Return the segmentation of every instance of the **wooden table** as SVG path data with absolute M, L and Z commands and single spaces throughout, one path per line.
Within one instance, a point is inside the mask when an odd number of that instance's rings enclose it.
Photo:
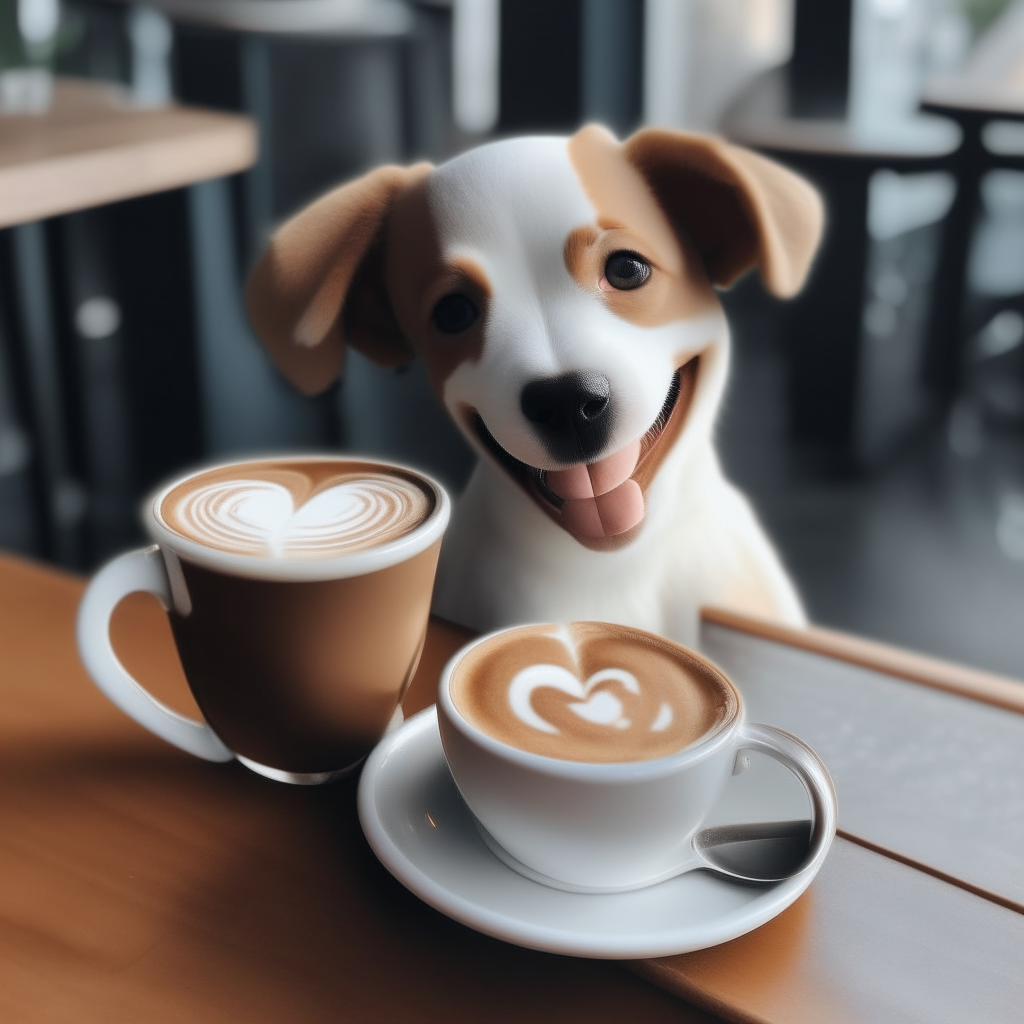
M 778 918 L 747 936 L 703 952 L 622 966 L 528 952 L 479 935 L 430 910 L 388 876 L 366 847 L 354 811 L 355 782 L 308 789 L 276 785 L 233 765 L 201 763 L 152 737 L 106 702 L 85 676 L 74 649 L 73 625 L 82 579 L 0 555 L 0 1018 L 7 1024 L 245 1020 L 249 1024 L 370 1021 L 742 1021 L 746 1022 L 1019 1021 L 1024 996 L 1024 741 L 1024 685 L 823 631 L 793 631 L 713 611 L 706 615 L 701 646 L 736 679 L 753 717 L 794 729 L 819 749 L 837 782 L 842 830 L 821 873 L 806 895 Z M 129 669 L 178 710 L 196 713 L 174 653 L 166 620 L 152 598 L 136 594 L 119 607 L 112 625 L 115 645 Z M 405 710 L 428 705 L 441 665 L 469 634 L 436 621 Z
M 242 116 L 175 105 L 152 109 L 133 107 L 123 88 L 88 80 L 56 79 L 51 110 L 41 115 L 0 116 L 0 228 L 157 192 L 246 170 L 256 158 L 257 135 L 251 119 Z

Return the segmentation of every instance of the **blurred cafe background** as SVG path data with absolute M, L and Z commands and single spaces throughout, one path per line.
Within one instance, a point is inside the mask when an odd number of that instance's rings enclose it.
M 422 466 L 459 491 L 474 458 L 434 402 L 421 366 L 387 374 L 350 351 L 343 383 L 315 400 L 298 396 L 277 376 L 246 323 L 240 295 L 246 272 L 276 224 L 323 191 L 379 163 L 442 159 L 487 139 L 523 132 L 564 133 L 595 119 L 624 136 L 643 124 L 719 133 L 777 158 L 813 179 L 827 198 L 829 229 L 807 289 L 789 304 L 768 299 L 753 274 L 723 296 L 736 336 L 733 375 L 718 431 L 727 472 L 750 495 L 819 623 L 1024 678 L 1024 0 L 158 0 L 146 5 L 88 0 L 0 0 L 0 210 L 9 133 L 28 118 L 75 117 L 51 107 L 66 76 L 112 84 L 110 103 L 155 112 L 177 103 L 246 114 L 259 127 L 259 159 L 244 173 L 39 220 L 0 223 L 0 548 L 84 572 L 139 539 L 136 506 L 150 486 L 182 467 L 250 452 L 329 449 L 378 454 Z

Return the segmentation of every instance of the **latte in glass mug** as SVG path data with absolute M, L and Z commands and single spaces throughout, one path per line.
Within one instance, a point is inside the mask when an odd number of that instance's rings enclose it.
M 451 504 L 442 487 L 423 474 L 382 462 L 327 456 L 266 458 L 199 471 L 162 488 L 143 506 L 144 523 L 156 546 L 116 558 L 94 578 L 79 610 L 79 649 L 92 677 L 112 700 L 158 735 L 198 755 L 216 760 L 238 759 L 257 772 L 289 782 L 326 782 L 360 761 L 393 721 L 400 720 L 399 702 L 416 668 L 425 636 L 437 559 Z M 185 675 L 206 722 L 192 723 L 162 706 L 129 677 L 110 649 L 107 621 L 118 601 L 133 590 L 150 590 L 165 603 Z
M 702 660 L 662 637 L 604 623 L 576 622 L 558 626 L 538 625 L 498 635 L 472 648 L 462 660 L 450 692 L 454 706 L 466 720 L 493 738 L 530 753 L 572 761 L 603 763 L 651 760 L 665 757 L 691 746 L 725 725 L 735 713 L 736 691 Z

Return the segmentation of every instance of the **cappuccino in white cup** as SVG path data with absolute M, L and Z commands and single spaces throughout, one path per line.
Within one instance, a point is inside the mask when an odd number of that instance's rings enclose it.
M 729 678 L 706 658 L 669 640 L 638 629 L 604 623 L 582 622 L 525 626 L 491 633 L 460 650 L 445 667 L 439 684 L 437 707 L 441 743 L 454 780 L 490 850 L 515 871 L 552 887 L 581 892 L 613 892 L 642 888 L 694 867 L 693 841 L 745 749 L 765 752 L 796 773 L 811 799 L 813 823 L 805 865 L 821 861 L 835 831 L 835 796 L 826 769 L 808 747 L 771 726 L 745 724 L 742 698 Z

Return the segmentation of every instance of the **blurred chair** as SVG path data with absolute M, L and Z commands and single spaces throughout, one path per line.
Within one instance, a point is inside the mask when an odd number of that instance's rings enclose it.
M 263 142 L 261 158 L 232 197 L 222 182 L 195 191 L 192 226 L 200 239 L 196 280 L 204 342 L 203 375 L 208 422 L 217 426 L 210 451 L 237 451 L 269 433 L 261 447 L 341 446 L 348 450 L 414 462 L 457 487 L 465 479 L 472 458 L 430 395 L 425 375 L 417 364 L 401 377 L 386 373 L 350 351 L 340 391 L 312 401 L 298 396 L 276 375 L 248 328 L 239 301 L 241 279 L 276 224 L 322 192 L 379 163 L 443 157 L 450 146 L 450 14 L 441 6 L 411 6 L 391 0 L 160 0 L 160 7 L 174 17 L 176 81 L 179 94 L 188 101 L 245 110 L 259 123 Z M 240 213 L 239 265 L 227 226 L 234 212 Z
M 500 4 L 500 77 L 499 104 L 496 127 L 500 134 L 543 132 L 571 133 L 584 121 L 599 121 L 623 137 L 636 128 L 642 117 L 642 91 L 644 56 L 644 0 L 522 0 Z M 473 4 L 482 0 L 456 0 Z
M 925 419 L 933 403 L 923 378 L 928 310 L 931 301 L 940 223 L 952 200 L 951 162 L 959 144 L 959 132 L 950 121 L 899 110 L 900 104 L 877 94 L 865 105 L 862 93 L 851 95 L 851 83 L 873 84 L 863 70 L 872 55 L 852 49 L 854 4 L 802 0 L 796 4 L 793 58 L 785 68 L 769 72 L 751 85 L 728 114 L 722 128 L 730 138 L 762 150 L 808 176 L 824 193 L 828 214 L 825 238 L 806 288 L 784 312 L 792 432 L 796 438 L 817 449 L 837 466 L 873 467 L 886 459 L 910 431 Z
M 983 214 L 983 193 L 990 192 L 989 207 L 998 206 L 997 192 L 1018 193 L 1017 207 L 1024 201 L 1024 69 L 1024 0 L 1012 2 L 979 40 L 959 73 L 928 83 L 922 97 L 922 109 L 956 120 L 962 132 L 962 143 L 950 161 L 957 180 L 957 195 L 944 227 L 929 329 L 930 350 L 927 369 L 932 383 L 948 405 L 964 386 L 964 375 L 976 376 L 979 362 L 997 360 L 1015 352 L 1018 380 L 1000 380 L 991 396 L 997 413 L 1024 424 L 1024 215 L 1003 218 L 1010 246 L 1001 276 L 1016 269 L 1015 280 L 984 289 L 994 294 L 973 317 L 967 303 L 969 267 L 972 256 L 977 257 L 981 237 L 977 233 Z M 970 339 L 977 340 L 972 358 Z

